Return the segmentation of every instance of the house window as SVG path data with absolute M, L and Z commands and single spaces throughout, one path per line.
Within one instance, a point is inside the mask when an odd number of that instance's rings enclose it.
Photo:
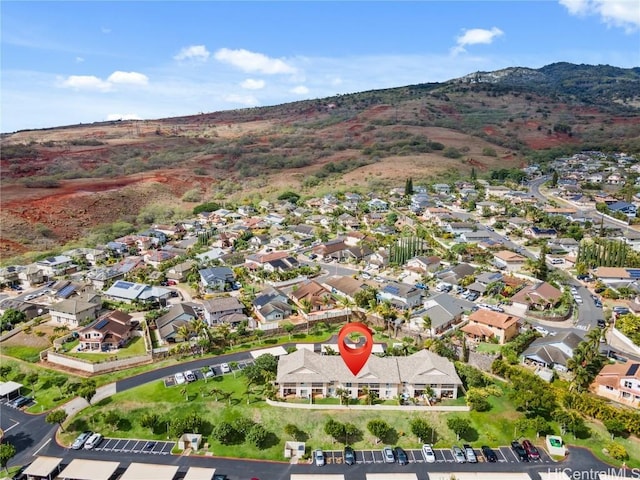
M 606 386 L 606 390 L 612 391 L 614 390 L 613 387 L 609 386 Z
M 352 387 L 352 383 L 351 382 L 347 382 L 345 385 L 345 388 L 350 388 Z
M 622 397 L 625 398 L 630 398 L 631 396 L 631 394 L 627 392 L 622 392 Z
M 632 388 L 632 383 L 633 382 L 626 380 L 624 382 L 624 387 L 627 388 Z

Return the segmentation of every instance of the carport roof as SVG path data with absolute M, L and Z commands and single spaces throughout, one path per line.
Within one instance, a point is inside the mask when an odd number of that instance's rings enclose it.
M 183 480 L 211 480 L 216 470 L 215 468 L 195 467 L 189 467 L 189 468 Z
M 449 480 L 455 477 L 456 480 L 531 480 L 531 476 L 527 473 L 517 472 L 518 473 L 506 472 L 436 472 L 429 472 L 429 478 L 432 480 Z M 545 480 L 552 480 L 550 478 Z
M 9 382 L 0 382 L 0 397 L 3 397 L 9 395 L 14 392 L 20 389 L 23 385 L 19 383 L 11 381 L 7 381 Z
M 542 472 L 538 472 L 542 480 L 570 480 L 571 477 L 564 471 L 560 470 L 554 470 L 556 471 Z M 606 480 L 601 473 L 599 474 L 600 480 Z
M 344 480 L 344 474 L 313 474 L 291 474 L 290 480 Z
M 108 480 L 115 472 L 119 466 L 119 462 L 115 462 L 83 459 L 73 459 L 69 465 L 59 474 L 59 477 L 71 480 Z
M 136 463 L 131 463 L 124 473 L 120 478 L 120 480 L 172 480 L 177 472 L 179 467 L 177 466 L 152 464 Z
M 365 475 L 367 480 L 418 480 L 417 474 L 413 473 L 369 473 Z M 458 479 L 457 475 L 455 478 Z
M 24 471 L 23 473 L 26 477 L 31 476 L 48 478 L 50 474 L 54 472 L 60 464 L 62 462 L 62 458 L 45 456 L 40 456 L 35 459 Z

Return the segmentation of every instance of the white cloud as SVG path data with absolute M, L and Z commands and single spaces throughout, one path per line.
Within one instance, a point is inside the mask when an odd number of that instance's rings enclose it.
M 215 52 L 214 57 L 218 61 L 229 64 L 236 67 L 245 72 L 256 72 L 264 74 L 292 74 L 296 73 L 296 68 L 279 59 L 271 58 L 263 54 L 253 52 L 243 49 L 232 50 L 226 48 L 222 48 Z
M 111 90 L 112 84 L 92 75 L 72 75 L 59 82 L 59 85 L 66 88 L 72 88 L 78 90 L 89 90 L 105 92 Z
M 505 32 L 494 26 L 491 30 L 483 29 L 471 29 L 465 30 L 463 34 L 456 38 L 457 44 L 452 50 L 453 54 L 461 53 L 466 51 L 465 48 L 467 45 L 484 44 L 491 44 L 496 37 L 502 36 Z
M 113 113 L 112 113 L 107 115 L 105 120 L 107 121 L 126 120 L 141 120 L 140 116 L 134 113 L 123 114 Z
M 299 95 L 305 95 L 309 93 L 309 88 L 303 85 L 300 85 L 295 87 L 290 91 L 293 93 Z
M 205 45 L 194 45 L 182 48 L 178 54 L 173 57 L 174 59 L 179 61 L 186 60 L 194 60 L 204 62 L 209 58 L 210 54 Z
M 116 85 L 125 85 L 144 86 L 148 84 L 148 77 L 142 73 L 132 72 L 115 71 L 105 80 L 93 75 L 71 75 L 64 79 L 58 79 L 57 85 L 64 88 L 72 88 L 78 90 L 106 92 L 112 91 Z
M 266 84 L 264 80 L 260 79 L 254 79 L 248 78 L 241 82 L 240 86 L 245 89 L 252 90 L 258 90 L 264 88 Z
M 85 59 L 83 57 L 79 56 L 78 55 L 75 59 L 76 64 L 77 63 L 81 63 L 85 61 Z
M 147 76 L 141 73 L 133 72 L 115 71 L 108 77 L 107 81 L 114 84 L 144 85 L 147 85 L 149 80 Z
M 111 33 L 111 29 L 107 27 L 101 27 L 101 31 L 103 34 L 107 34 Z
M 250 95 L 243 95 L 235 94 L 231 93 L 224 96 L 223 99 L 225 102 L 247 106 L 255 106 L 259 105 L 259 101 L 254 96 Z
M 560 4 L 566 7 L 570 14 L 580 16 L 598 15 L 604 23 L 611 26 L 624 28 L 627 34 L 640 29 L 640 7 L 636 0 L 559 0 Z

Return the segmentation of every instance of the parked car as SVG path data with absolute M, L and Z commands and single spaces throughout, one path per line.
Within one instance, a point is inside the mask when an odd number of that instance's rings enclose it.
M 453 445 L 455 446 L 452 447 L 452 452 L 454 459 L 456 463 L 464 463 L 466 462 L 466 458 L 462 449 L 458 446 Z
M 523 447 L 519 442 L 515 440 L 511 442 L 511 447 L 513 451 L 521 462 L 528 462 L 529 458 L 526 451 Z
M 226 363 L 222 363 L 220 366 L 221 370 L 223 374 L 226 373 L 230 373 L 231 371 L 231 370 L 230 366 Z
M 88 439 L 92 436 L 93 432 L 89 431 L 85 431 L 79 435 L 71 445 L 71 449 L 78 450 L 82 448 Z
M 481 450 L 484 457 L 487 462 L 491 462 L 492 463 L 497 462 L 497 456 L 494 450 L 488 446 L 481 446 Z
M 88 449 L 88 450 L 92 449 L 96 447 L 102 442 L 103 438 L 102 434 L 98 433 L 94 433 L 94 434 L 90 436 L 84 445 L 84 449 Z
M 317 466 L 324 466 L 326 462 L 324 452 L 319 449 L 315 451 L 313 456 L 314 460 L 314 464 Z
M 197 380 L 197 378 L 193 372 L 194 371 L 189 370 L 184 372 L 184 376 L 187 382 L 193 382 Z
M 385 446 L 382 451 L 383 457 L 385 463 L 395 463 L 395 456 L 393 450 L 390 446 Z
M 472 447 L 468 444 L 464 444 L 463 446 L 464 452 L 467 462 L 472 463 L 477 463 L 478 461 L 474 451 Z
M 597 326 L 602 329 L 606 328 L 607 324 L 607 322 L 603 319 L 598 319 L 597 322 Z
M 532 328 L 544 336 L 547 336 L 549 333 L 549 331 L 543 327 L 541 326 L 535 326 Z
M 211 378 L 215 376 L 215 369 L 214 371 L 213 367 L 210 366 L 209 367 L 205 367 L 202 371 L 205 378 Z
M 397 462 L 401 465 L 407 465 L 409 462 L 408 456 L 404 449 L 402 447 L 396 446 L 394 449 L 394 454 L 397 460 Z
M 522 446 L 525 450 L 530 460 L 538 460 L 540 459 L 540 455 L 538 450 L 530 441 L 526 439 L 522 441 Z
M 629 308 L 621 306 L 614 306 L 613 308 L 613 312 L 618 315 L 625 315 L 629 313 L 631 313 L 630 312 Z
M 345 446 L 343 455 L 345 464 L 350 465 L 354 465 L 356 461 L 355 454 L 353 448 L 349 446 Z
M 214 474 L 213 479 L 211 480 L 228 480 L 228 479 L 227 475 L 223 474 Z
M 25 406 L 31 402 L 31 397 L 21 396 L 19 396 L 11 401 L 8 405 L 14 408 L 21 408 Z
M 429 444 L 424 444 L 422 447 L 422 451 L 424 459 L 426 463 L 435 463 L 436 461 L 435 453 L 431 445 Z
M 186 381 L 185 375 L 181 372 L 179 372 L 174 375 L 175 383 L 178 385 L 184 384 Z

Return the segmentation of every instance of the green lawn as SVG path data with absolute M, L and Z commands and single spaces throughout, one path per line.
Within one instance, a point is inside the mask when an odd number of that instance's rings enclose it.
M 26 346 L 16 345 L 2 345 L 1 350 L 2 354 L 5 355 L 29 362 L 34 363 L 38 362 L 40 359 L 40 352 L 47 349 L 47 347 L 42 348 Z
M 122 359 L 131 357 L 144 355 L 146 352 L 145 343 L 142 337 L 133 337 L 125 347 L 117 350 L 117 352 L 98 352 L 90 353 L 80 352 L 82 353 L 74 352 L 66 352 L 67 355 L 94 363 L 99 363 L 107 360 L 115 356 L 119 359 Z
M 485 342 L 480 342 L 476 347 L 476 351 L 480 353 L 496 353 L 501 351 L 502 346 L 498 344 L 491 343 Z
M 245 444 L 227 446 L 219 444 L 211 435 L 211 427 L 205 427 L 203 433 L 208 436 L 208 441 L 214 454 L 226 456 L 243 456 L 276 460 L 282 460 L 282 449 L 286 436 L 282 428 L 288 423 L 293 423 L 309 437 L 308 443 L 314 448 L 340 448 L 324 431 L 324 424 L 330 417 L 342 422 L 352 422 L 361 429 L 361 435 L 349 441 L 357 448 L 380 448 L 365 427 L 369 420 L 383 418 L 393 427 L 393 432 L 386 441 L 409 448 L 419 448 L 421 443 L 410 431 L 410 420 L 416 417 L 425 417 L 435 428 L 435 442 L 437 446 L 448 447 L 456 441 L 455 435 L 446 427 L 446 417 L 453 414 L 411 412 L 402 410 L 386 412 L 352 410 L 302 411 L 268 406 L 259 397 L 259 392 L 250 393 L 248 404 L 244 378 L 240 375 L 235 379 L 231 374 L 206 382 L 201 380 L 185 386 L 165 387 L 162 381 L 153 382 L 130 391 L 120 393 L 82 412 L 70 425 L 69 431 L 63 437 L 69 443 L 79 431 L 89 428 L 98 430 L 109 436 L 132 438 L 166 439 L 166 427 L 152 433 L 149 429 L 141 427 L 138 420 L 144 412 L 155 412 L 161 415 L 162 424 L 177 416 L 183 416 L 190 412 L 197 412 L 211 425 L 217 424 L 220 420 L 247 417 L 259 422 L 277 437 L 277 443 L 263 451 Z M 505 398 L 492 399 L 493 411 L 482 413 L 473 412 L 470 416 L 474 428 L 467 440 L 475 443 L 504 444 L 511 440 L 513 423 L 519 414 L 507 415 L 497 414 L 507 407 Z M 123 418 L 117 430 L 103 424 L 103 414 L 109 410 L 117 411 Z M 217 402 L 215 389 L 230 392 L 231 396 L 228 400 L 219 395 Z M 326 399 L 315 403 L 336 403 L 338 401 Z M 464 404 L 464 399 L 455 402 Z M 454 415 L 469 415 L 464 413 Z
M 48 369 L 17 360 L 10 360 L 3 357 L 0 362 L 3 366 L 7 366 L 11 368 L 8 375 L 1 380 L 8 380 L 15 381 L 24 385 L 20 392 L 24 395 L 35 398 L 36 404 L 27 410 L 32 413 L 41 413 L 69 400 L 71 398 L 63 394 L 61 388 L 54 386 L 55 378 L 65 379 L 65 383 L 72 381 L 80 381 L 80 378 L 69 374 Z M 30 376 L 36 374 L 35 378 Z M 29 382 L 35 379 L 34 383 Z

